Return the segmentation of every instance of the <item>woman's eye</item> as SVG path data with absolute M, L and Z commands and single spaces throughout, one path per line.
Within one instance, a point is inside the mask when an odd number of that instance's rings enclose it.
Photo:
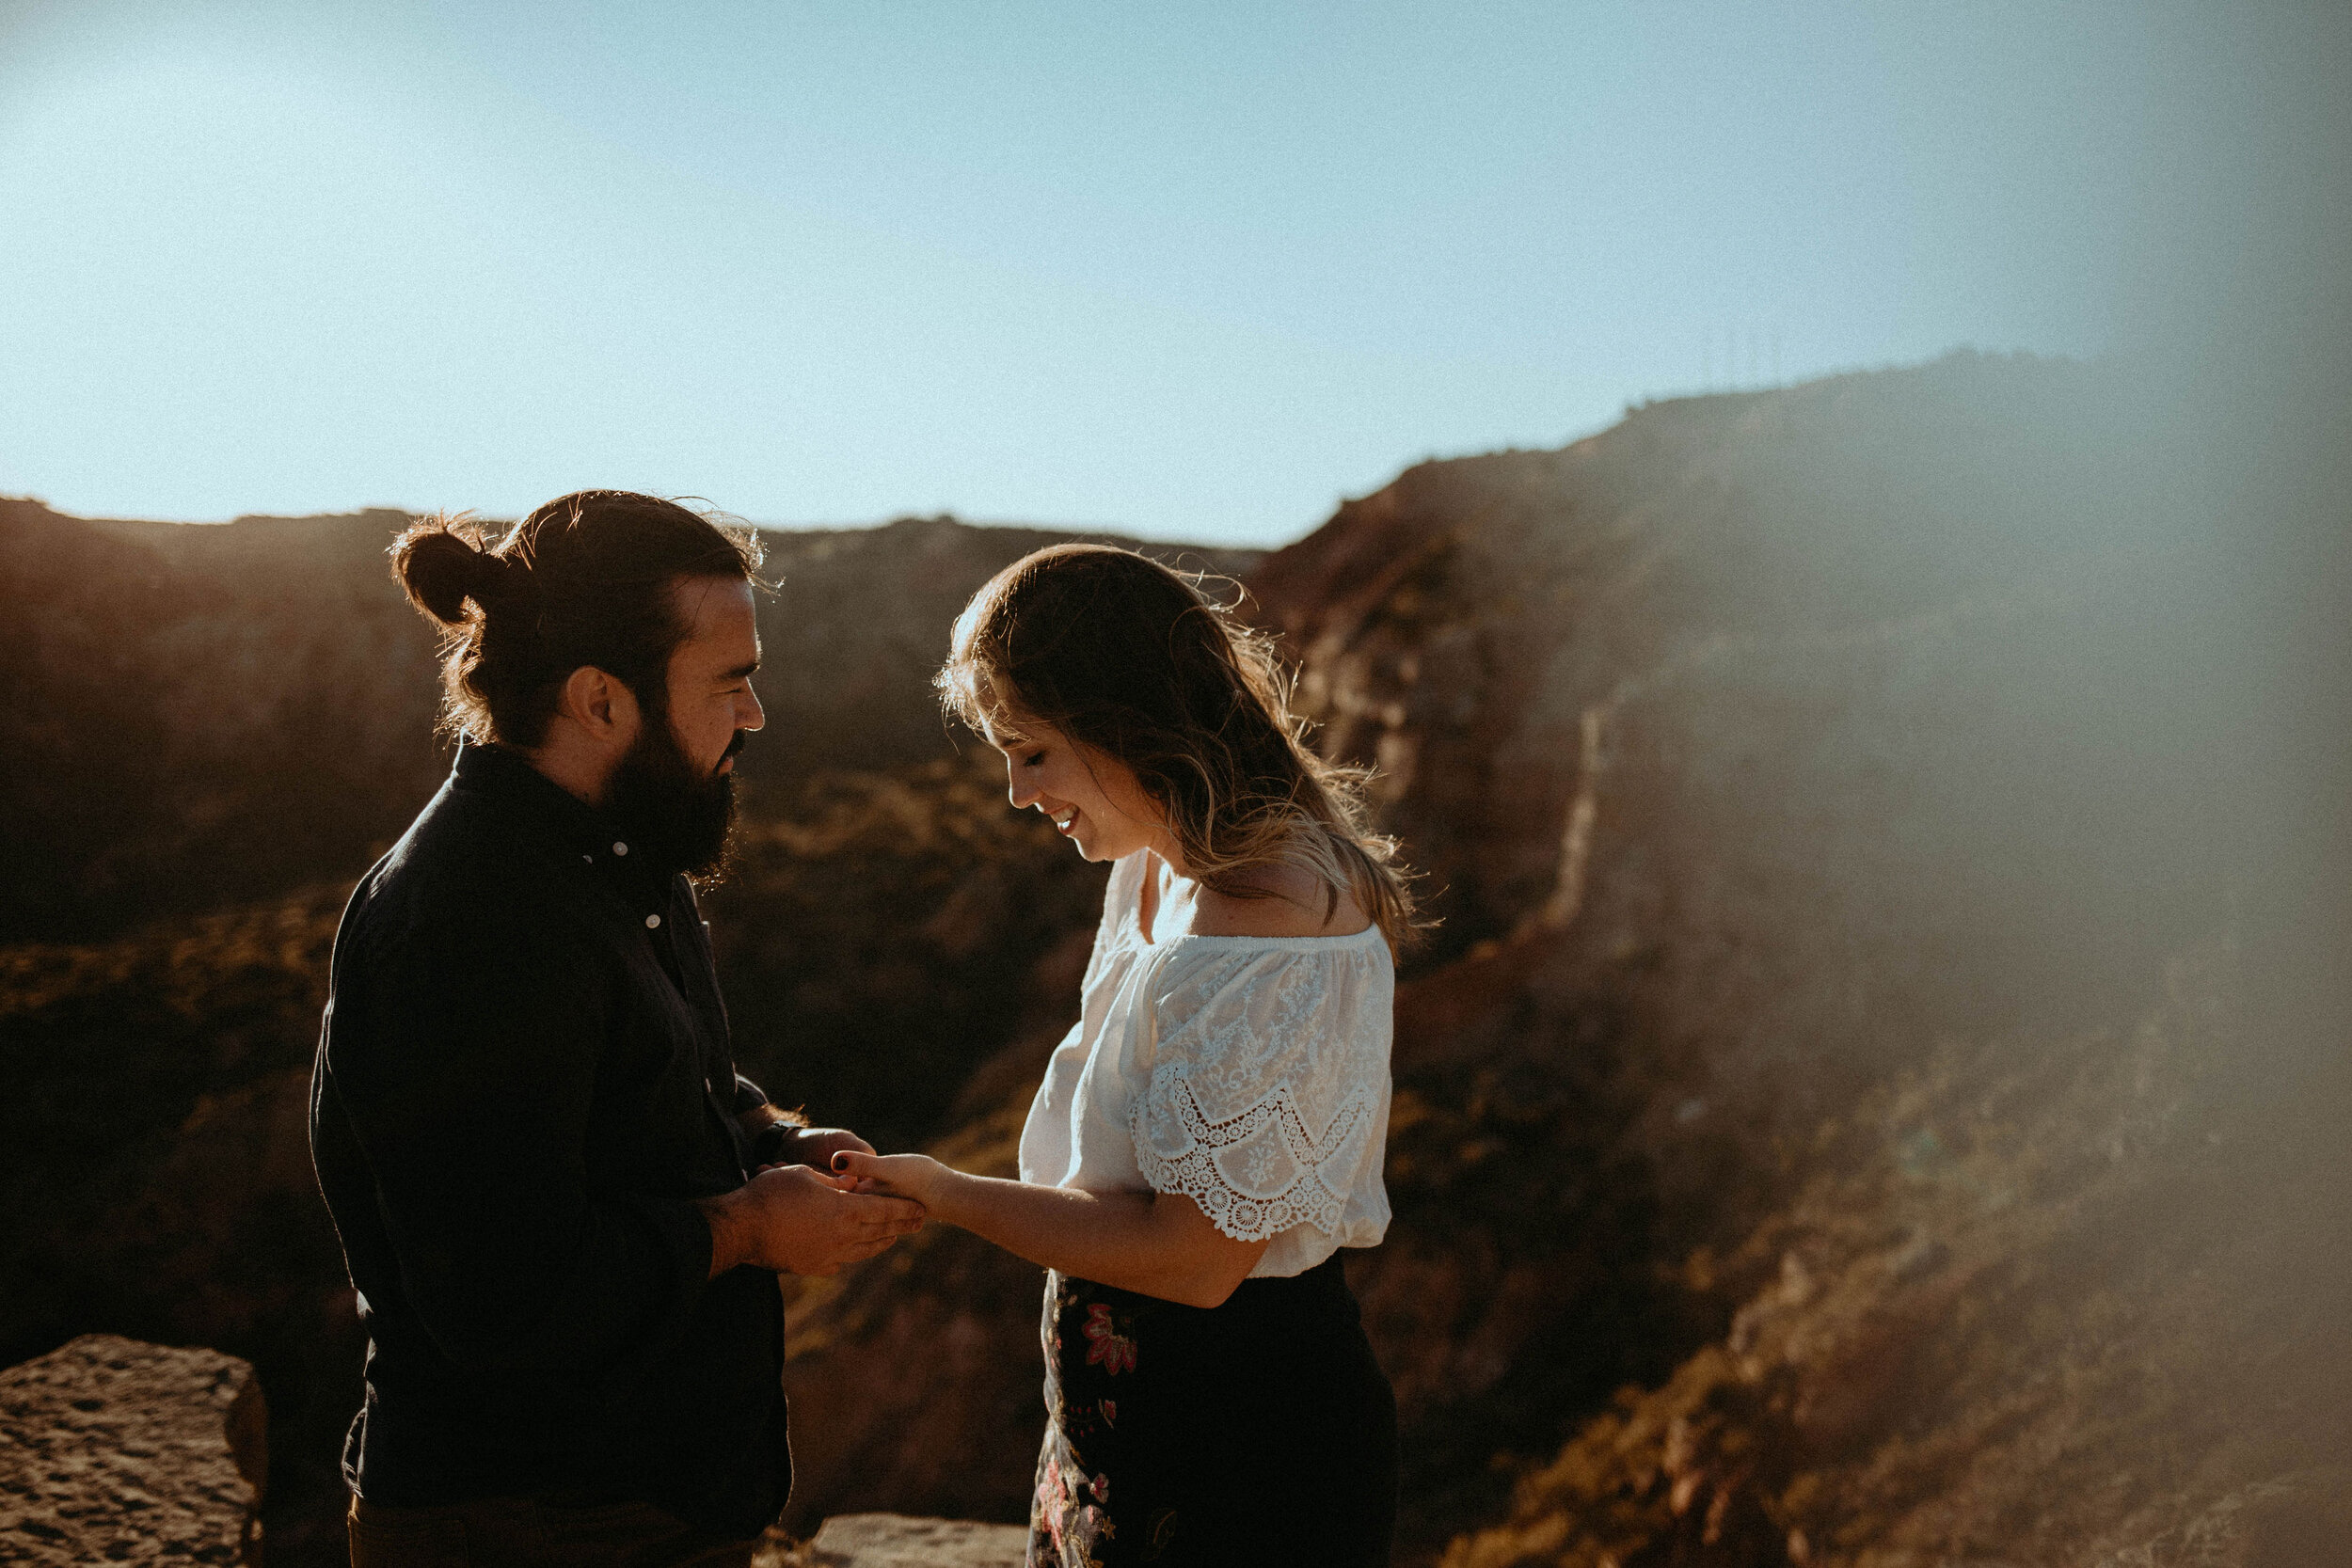
M 1023 766 L 1034 768 L 1041 765 L 1045 754 L 1041 750 L 1025 756 L 1022 760 Z

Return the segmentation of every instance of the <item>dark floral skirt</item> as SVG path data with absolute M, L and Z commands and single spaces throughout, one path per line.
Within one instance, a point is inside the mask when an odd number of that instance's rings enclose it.
M 1294 1278 L 1247 1280 L 1216 1309 L 1196 1308 L 1048 1272 L 1042 1322 L 1049 1419 L 1038 1467 L 1027 1562 L 1031 1568 L 1117 1568 L 1122 1564 L 1383 1568 L 1390 1560 L 1397 1482 L 1395 1403 L 1389 1383 L 1374 1360 L 1337 1256 Z

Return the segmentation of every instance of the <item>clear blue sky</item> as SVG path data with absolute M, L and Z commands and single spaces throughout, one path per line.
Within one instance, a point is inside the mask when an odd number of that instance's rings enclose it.
M 1930 356 L 1958 345 L 2090 356 L 2116 347 L 2188 147 L 2179 127 L 2261 93 L 2232 55 L 2231 7 L 1926 5 L 837 4 L 0 4 L 0 493 L 34 493 L 69 511 L 182 518 L 390 505 L 513 512 L 587 483 L 696 494 L 761 522 L 856 522 L 932 510 L 1209 540 L 1280 542 L 1420 456 L 1560 442 L 1608 424 L 1629 399 Z

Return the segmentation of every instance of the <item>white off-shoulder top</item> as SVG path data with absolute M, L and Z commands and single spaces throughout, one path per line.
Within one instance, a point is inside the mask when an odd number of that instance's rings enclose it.
M 1225 1234 L 1245 1242 L 1273 1238 L 1250 1276 L 1284 1278 L 1317 1265 L 1341 1247 L 1377 1245 L 1391 1216 L 1381 1177 L 1390 1109 L 1394 973 L 1388 945 L 1376 926 L 1354 935 L 1300 939 L 1177 935 L 1148 942 L 1140 930 L 1140 899 L 1149 854 L 1141 850 L 1116 863 L 1082 991 L 1082 1017 L 1056 1049 L 1025 1123 L 1018 1161 L 1022 1180 L 1094 1192 L 1145 1191 L 1189 1196 Z

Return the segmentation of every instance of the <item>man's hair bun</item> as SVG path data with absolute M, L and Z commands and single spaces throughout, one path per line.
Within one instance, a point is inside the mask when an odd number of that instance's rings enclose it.
M 409 599 L 441 633 L 444 734 L 529 750 L 542 744 L 569 675 L 592 666 L 620 680 L 655 717 L 665 715 L 668 660 L 691 630 L 670 589 L 687 578 L 754 581 L 761 552 L 756 531 L 731 519 L 699 515 L 672 500 L 632 492 L 588 489 L 551 499 L 511 526 L 494 527 L 465 513 L 435 515 L 414 522 L 390 547 L 391 569 Z
M 484 549 L 468 518 L 436 515 L 421 520 L 404 532 L 392 547 L 393 571 L 409 598 L 418 608 L 447 627 L 456 627 L 466 624 L 465 603 L 470 599 L 485 612 L 511 594 L 527 568 Z

